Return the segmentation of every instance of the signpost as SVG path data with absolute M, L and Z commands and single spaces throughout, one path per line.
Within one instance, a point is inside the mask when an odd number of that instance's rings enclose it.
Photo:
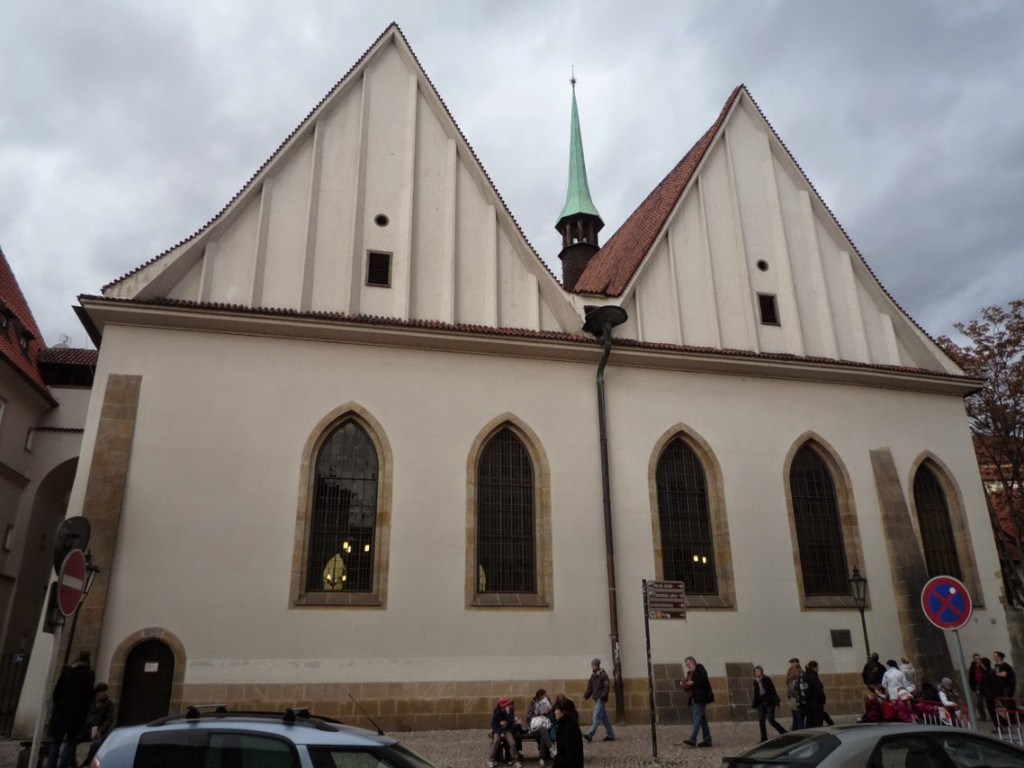
M 923 587 L 921 595 L 922 608 L 929 621 L 938 628 L 953 631 L 959 655 L 962 690 L 967 701 L 972 730 L 977 728 L 973 698 L 967 693 L 970 689 L 965 658 L 958 630 L 969 622 L 973 609 L 973 604 L 966 586 L 955 577 L 941 575 L 930 579 Z
M 54 566 L 57 573 L 57 581 L 51 584 L 49 596 L 46 606 L 47 617 L 44 628 L 51 623 L 50 616 L 54 617 L 52 621 L 53 643 L 43 694 L 35 726 L 28 765 L 33 767 L 38 765 L 43 728 L 49 714 L 50 697 L 63 631 L 63 618 L 75 614 L 87 590 L 88 564 L 82 549 L 88 542 L 90 530 L 88 521 L 81 517 L 72 517 L 63 521 L 56 531 L 54 553 Z M 60 615 L 53 611 L 55 606 Z
M 66 617 L 73 614 L 81 602 L 85 588 L 87 571 L 85 554 L 79 549 L 72 549 L 65 558 L 58 575 L 58 606 L 62 615 Z
M 681 581 L 658 581 L 645 579 L 642 583 L 643 593 L 645 631 L 649 689 L 649 703 L 651 723 L 653 758 L 654 765 L 658 766 L 658 751 L 656 729 L 656 716 L 650 634 L 650 619 L 686 619 L 686 606 L 685 583 Z

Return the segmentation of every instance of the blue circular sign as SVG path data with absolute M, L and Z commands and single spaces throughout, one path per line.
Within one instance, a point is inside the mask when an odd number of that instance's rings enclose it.
M 965 585 L 956 578 L 949 576 L 938 576 L 929 580 L 922 589 L 921 598 L 922 609 L 930 622 L 941 629 L 957 630 L 966 624 L 970 619 L 973 609 L 972 601 Z

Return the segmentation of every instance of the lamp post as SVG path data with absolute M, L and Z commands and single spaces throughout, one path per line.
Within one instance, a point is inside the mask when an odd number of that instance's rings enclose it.
M 854 566 L 852 574 L 849 580 L 852 595 L 856 605 L 860 613 L 866 651 L 866 655 L 869 659 L 871 655 L 865 617 L 866 593 L 867 579 L 861 575 L 857 566 Z

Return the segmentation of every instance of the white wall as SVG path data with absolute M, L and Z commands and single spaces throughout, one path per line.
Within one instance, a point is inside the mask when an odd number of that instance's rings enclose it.
M 164 626 L 182 639 L 188 656 L 186 682 L 486 679 L 519 676 L 525 666 L 534 677 L 559 677 L 593 655 L 608 655 L 607 601 L 593 365 L 514 358 L 201 333 L 107 327 L 96 382 L 100 394 L 108 373 L 139 374 L 144 378 L 100 658 L 101 673 L 121 639 L 144 626 Z M 960 398 L 859 387 L 614 366 L 607 373 L 621 642 L 626 676 L 645 675 L 640 580 L 654 576 L 648 467 L 654 443 L 674 424 L 685 423 L 709 444 L 722 464 L 739 610 L 692 612 L 688 622 L 659 622 L 652 627 L 655 660 L 672 662 L 692 653 L 714 674 L 723 674 L 725 661 L 754 660 L 779 671 L 791 655 L 818 659 L 826 671 L 854 671 L 863 662 L 857 611 L 800 611 L 784 495 L 783 460 L 798 436 L 811 429 L 835 448 L 851 476 L 873 602 L 868 618 L 873 646 L 892 656 L 901 650 L 869 449 L 890 447 L 905 483 L 914 458 L 929 449 L 951 469 L 965 499 L 987 606 L 964 637 L 972 645 L 1006 645 L 992 542 Z M 394 451 L 394 476 L 388 609 L 288 608 L 301 452 L 316 422 L 348 400 L 358 402 L 380 422 Z M 465 610 L 464 590 L 467 453 L 481 428 L 503 412 L 512 412 L 537 433 L 550 462 L 555 590 L 553 611 Z M 98 408 L 94 401 L 70 514 L 80 509 Z M 832 650 L 829 629 L 851 629 L 854 648 Z

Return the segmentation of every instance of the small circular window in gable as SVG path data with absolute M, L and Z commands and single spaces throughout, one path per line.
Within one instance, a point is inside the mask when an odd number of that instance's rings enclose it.
M 376 225 L 380 227 L 386 227 L 389 223 L 389 219 L 386 215 L 381 213 L 376 215 L 374 219 Z
M 760 260 L 755 264 L 760 271 L 764 272 L 768 271 L 769 267 L 768 262 L 764 260 Z

